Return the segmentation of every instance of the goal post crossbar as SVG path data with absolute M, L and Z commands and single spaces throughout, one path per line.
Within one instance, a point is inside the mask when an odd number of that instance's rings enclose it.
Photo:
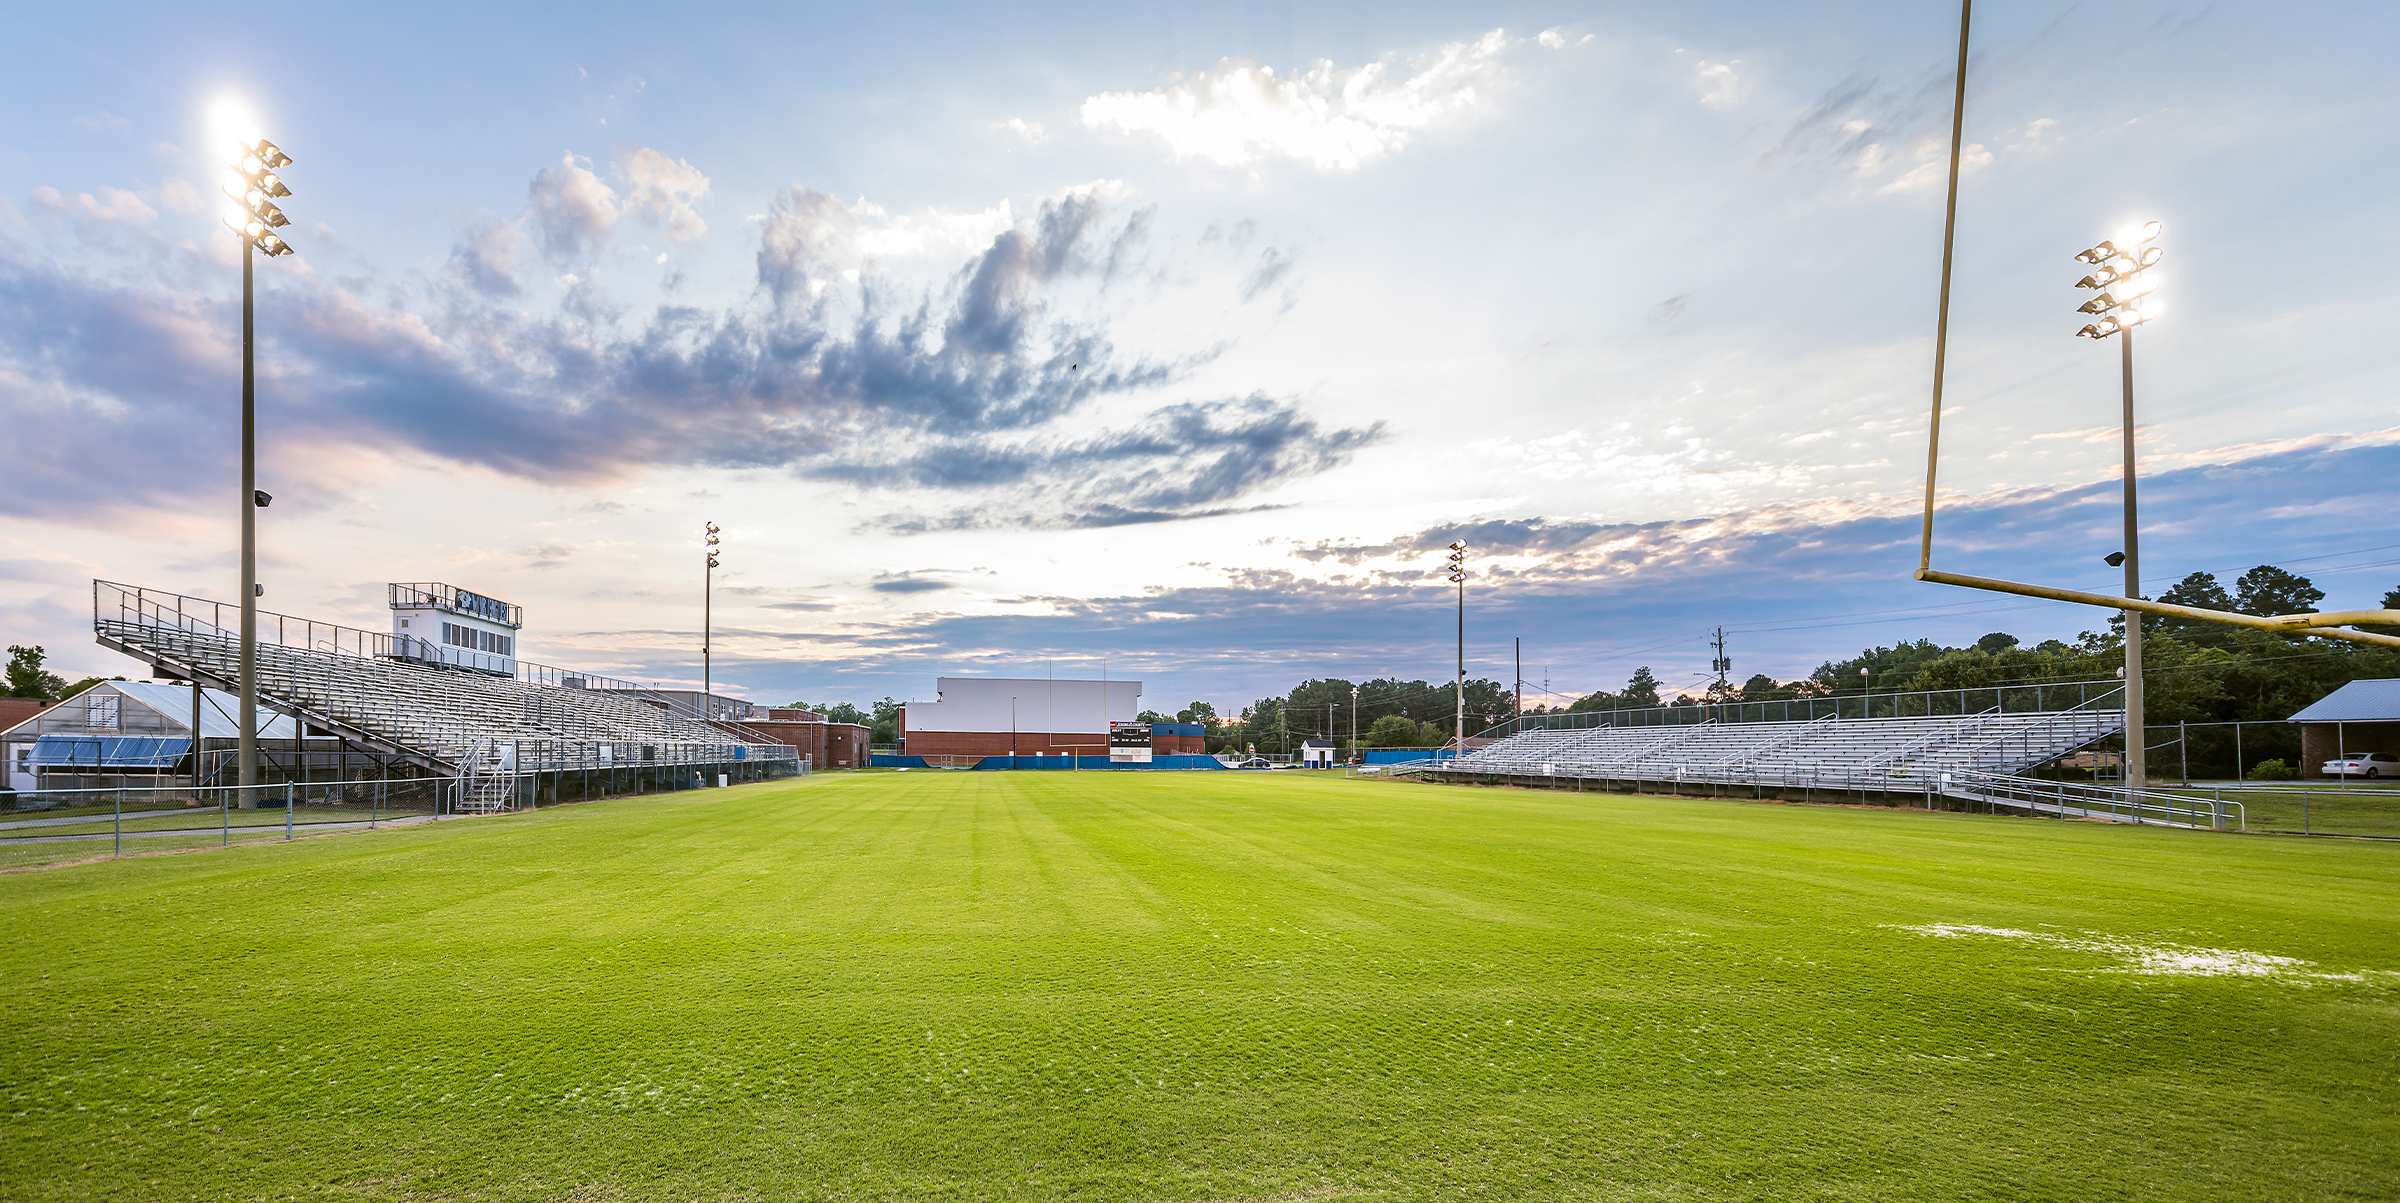
M 2124 597 L 1926 569 L 1915 572 L 1916 580 L 2096 606 L 2113 610 L 2132 611 L 2296 634 L 2320 636 L 2383 646 L 2400 647 L 2400 637 L 2346 629 L 2351 624 L 2400 625 L 2400 611 L 2385 609 L 2318 612 L 2270 616 L 2249 615 L 2130 597 Z

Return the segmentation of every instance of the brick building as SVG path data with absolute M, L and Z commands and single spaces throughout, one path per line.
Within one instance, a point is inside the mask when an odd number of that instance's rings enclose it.
M 1049 755 L 1108 756 L 1110 723 L 1132 722 L 1140 709 L 1140 681 L 945 677 L 937 679 L 937 700 L 911 703 L 902 710 L 899 733 L 902 753 L 915 756 L 965 758 L 1001 755 L 1038 756 Z M 1179 749 L 1187 737 L 1176 737 Z M 1188 738 L 1196 752 L 1198 739 Z
M 864 767 L 868 762 L 870 729 L 864 725 L 828 722 L 823 715 L 799 709 L 769 708 L 764 719 L 753 717 L 742 721 L 741 726 L 793 747 L 817 769 Z

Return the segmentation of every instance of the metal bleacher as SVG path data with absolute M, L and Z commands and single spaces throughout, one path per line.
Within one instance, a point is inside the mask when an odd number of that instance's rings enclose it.
M 1678 726 L 1601 726 L 1570 730 L 1534 730 L 1516 734 L 1451 761 L 1431 762 L 1417 771 L 1509 777 L 1575 778 L 1896 793 L 1944 792 L 1953 778 L 1991 774 L 2016 774 L 2124 731 L 2122 710 L 2079 707 L 2061 711 L 1851 719 L 1827 717 L 1806 721 L 1702 722 Z
M 392 635 L 276 614 L 260 613 L 256 646 L 260 704 L 398 762 L 443 776 L 500 778 L 523 773 L 793 759 L 798 750 L 743 729 L 682 717 L 637 684 L 521 662 L 514 677 L 435 665 L 397 654 Z M 229 690 L 239 688 L 239 605 L 103 581 L 94 581 L 94 629 L 99 643 L 152 665 L 153 671 Z

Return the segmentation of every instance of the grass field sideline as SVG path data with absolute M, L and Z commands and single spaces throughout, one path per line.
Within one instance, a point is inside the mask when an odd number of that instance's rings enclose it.
M 1950 815 L 1346 781 L 1316 774 L 843 774 L 397 830 L 1 874 L 0 1199 L 1433 1199 L 2393 1199 L 2400 1178 L 2400 847 Z

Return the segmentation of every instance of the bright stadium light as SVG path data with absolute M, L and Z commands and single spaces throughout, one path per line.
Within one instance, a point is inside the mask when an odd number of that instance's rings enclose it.
M 274 170 L 293 162 L 279 147 L 261 137 L 254 123 L 235 101 L 220 101 L 212 115 L 220 158 L 229 171 L 221 189 L 234 203 L 222 221 L 243 243 L 242 341 L 241 630 L 238 754 L 240 786 L 250 787 L 258 784 L 257 711 L 256 600 L 261 591 L 256 578 L 256 499 L 265 495 L 256 488 L 254 262 L 258 253 L 271 259 L 294 251 L 274 230 L 291 225 L 289 217 L 272 201 L 292 194 Z

